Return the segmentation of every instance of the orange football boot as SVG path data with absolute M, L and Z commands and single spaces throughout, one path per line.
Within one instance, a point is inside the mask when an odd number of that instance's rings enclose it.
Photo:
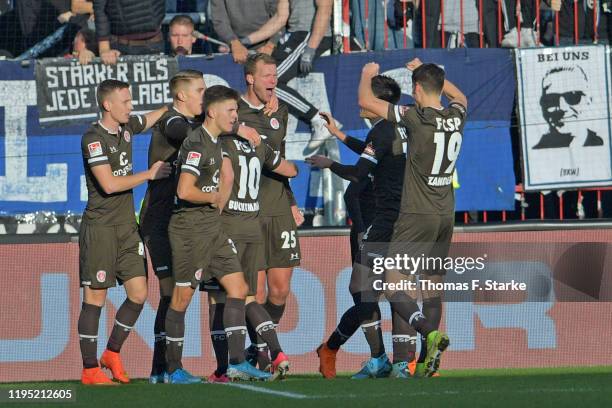
M 316 351 L 318 356 L 320 360 L 320 364 L 319 371 L 325 379 L 332 379 L 336 377 L 336 357 L 338 350 L 334 350 L 329 348 L 325 342 L 318 347 Z
M 98 367 L 94 367 L 92 368 L 84 368 L 82 372 L 81 383 L 85 385 L 118 385 L 107 377 L 102 370 Z
M 108 349 L 104 351 L 100 360 L 100 364 L 102 368 L 107 368 L 111 370 L 114 379 L 122 383 L 126 384 L 130 382 L 129 376 L 127 374 L 122 364 L 119 353 L 113 352 Z

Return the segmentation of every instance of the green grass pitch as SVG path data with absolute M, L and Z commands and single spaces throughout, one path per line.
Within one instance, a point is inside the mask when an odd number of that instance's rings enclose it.
M 281 382 L 261 383 L 245 382 L 228 385 L 209 384 L 193 385 L 150 385 L 144 380 L 136 380 L 131 384 L 112 387 L 85 387 L 76 382 L 61 382 L 0 384 L 0 389 L 4 394 L 10 388 L 59 388 L 71 387 L 76 393 L 76 402 L 43 405 L 72 407 L 105 408 L 130 407 L 232 407 L 266 408 L 281 407 L 291 408 L 310 407 L 322 408 L 359 407 L 511 407 L 515 408 L 542 407 L 571 407 L 575 408 L 612 406 L 612 367 L 568 367 L 570 368 L 536 369 L 456 370 L 443 372 L 440 378 L 399 380 L 384 379 L 355 381 L 343 375 L 333 381 L 324 380 L 318 376 L 294 375 Z M 29 404 L 24 402 L 10 405 L 15 407 L 40 406 L 44 403 Z

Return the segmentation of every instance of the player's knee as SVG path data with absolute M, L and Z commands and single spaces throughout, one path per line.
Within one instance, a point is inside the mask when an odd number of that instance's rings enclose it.
M 147 298 L 147 289 L 146 287 L 135 290 L 128 294 L 128 298 L 133 302 L 137 304 L 144 304 Z
M 243 282 L 237 282 L 230 287 L 226 288 L 227 297 L 235 298 L 240 299 L 245 299 L 247 295 L 248 291 L 248 286 L 246 282 L 242 281 Z
M 281 304 L 285 304 L 284 300 L 288 297 L 290 290 L 289 282 L 276 282 L 274 285 L 270 285 L 268 289 L 269 293 L 268 297 L 280 301 L 275 303 Z

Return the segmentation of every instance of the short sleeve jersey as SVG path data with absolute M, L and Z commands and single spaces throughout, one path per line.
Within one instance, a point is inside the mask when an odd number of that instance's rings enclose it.
M 196 186 L 203 192 L 218 192 L 221 165 L 222 161 L 222 149 L 221 142 L 218 138 L 214 138 L 204 127 L 201 126 L 189 132 L 180 149 L 177 164 L 179 178 L 181 173 L 188 173 L 196 177 Z M 187 232 L 196 231 L 217 233 L 220 225 L 219 218 L 219 210 L 208 203 L 204 204 L 197 204 L 182 200 L 176 197 L 171 226 L 176 232 L 182 231 Z
M 102 224 L 106 226 L 110 226 L 135 223 L 135 215 L 132 190 L 110 194 L 106 194 L 92 172 L 92 168 L 101 165 L 110 165 L 113 177 L 133 175 L 132 146 L 132 137 L 143 131 L 146 125 L 146 120 L 144 116 L 131 116 L 128 123 L 119 125 L 118 133 L 112 133 L 99 122 L 92 125 L 82 137 L 81 146 L 88 196 L 87 204 L 82 221 L 89 224 Z
M 281 162 L 280 155 L 278 155 L 265 143 L 260 144 L 257 148 L 253 149 L 247 141 L 235 136 L 222 136 L 224 154 L 231 162 L 234 175 L 234 180 L 229 200 L 223 211 L 222 223 L 225 231 L 233 240 L 247 240 L 253 242 L 261 242 L 261 229 L 257 217 L 260 209 L 259 198 L 262 170 L 266 169 L 271 171 L 277 168 Z
M 259 107 L 255 107 L 251 105 L 242 98 L 238 104 L 238 113 L 239 121 L 245 125 L 256 129 L 262 137 L 262 143 L 265 143 L 275 154 L 285 159 L 284 143 L 287 129 L 288 113 L 286 106 L 282 104 L 277 111 L 271 116 L 264 115 L 263 106 Z M 263 168 L 261 184 L 259 193 L 260 207 L 260 215 L 267 216 L 274 216 L 291 214 L 289 196 L 286 185 L 288 179 Z
M 178 152 L 188 130 L 197 128 L 198 124 L 171 107 L 154 126 L 148 153 L 148 164 L 150 168 L 156 161 L 164 161 L 172 165 L 172 172 L 168 178 L 149 181 L 142 208 L 141 219 L 152 217 L 158 220 L 168 220 L 172 213 L 175 195 Z
M 408 131 L 408 156 L 405 173 L 401 208 L 401 212 L 407 213 L 449 215 L 453 214 L 455 210 L 454 193 L 452 184 L 453 174 L 460 151 L 466 117 L 466 108 L 457 103 L 451 103 L 448 108 L 436 109 L 429 107 L 424 108 L 389 105 L 388 119 L 406 127 Z
M 375 166 L 372 172 L 374 193 L 376 198 L 376 213 L 398 213 L 400 209 L 406 160 L 407 142 L 407 133 L 405 128 L 388 121 L 382 120 L 372 128 L 368 135 L 366 146 L 360 157 L 369 161 Z

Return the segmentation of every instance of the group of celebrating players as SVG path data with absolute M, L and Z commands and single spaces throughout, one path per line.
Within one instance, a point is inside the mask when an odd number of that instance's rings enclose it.
M 81 146 L 89 198 L 80 229 L 80 282 L 83 289 L 83 303 L 77 326 L 84 369 L 80 380 L 85 384 L 115 384 L 100 368 L 109 368 L 116 383 L 130 383 L 119 353 L 141 312 L 147 295 L 145 244 L 160 285 L 160 299 L 154 326 L 155 340 L 150 383 L 200 384 L 203 380 L 184 369 L 181 362 L 185 329 L 185 313 L 196 290 L 208 292 L 210 334 L 218 368 L 208 378 L 208 382 L 227 382 L 231 380 L 270 380 L 286 376 L 290 362 L 281 347 L 275 330 L 285 310 L 293 267 L 298 266 L 301 258 L 297 228 L 303 221 L 287 180 L 297 175 L 297 166 L 284 158 L 288 111 L 275 97 L 277 73 L 275 60 L 266 54 L 252 54 L 244 65 L 246 92 L 242 97 L 235 90 L 219 85 L 207 88 L 201 71 L 182 70 L 169 81 L 174 104 L 143 115 L 130 116 L 132 104 L 128 83 L 108 79 L 99 85 L 97 95 L 102 118 L 83 135 Z M 438 371 L 441 354 L 449 346 L 449 338 L 438 330 L 442 308 L 440 292 L 422 291 L 422 309 L 416 304 L 417 293 L 373 289 L 372 258 L 402 252 L 447 256 L 454 220 L 454 199 L 451 178 L 460 149 L 467 104 L 465 96 L 445 78 L 442 68 L 415 59 L 406 66 L 412 71 L 414 108 L 398 106 L 400 91 L 396 81 L 378 74 L 378 64 L 370 63 L 364 67 L 358 95 L 363 116 L 374 123 L 365 143 L 342 134 L 341 139 L 362 156 L 355 166 L 345 166 L 318 155 L 307 159 L 313 166 L 329 169 L 344 178 L 356 181 L 372 176 L 376 201 L 376 214 L 355 257 L 350 289 L 355 305 L 345 312 L 335 332 L 317 349 L 324 378 L 334 378 L 337 349 L 361 326 L 371 350 L 371 358 L 353 378 L 432 376 Z M 98 363 L 97 343 L 99 319 L 108 289 L 120 282 L 128 296 L 117 312 L 107 346 Z M 148 155 L 149 170 L 138 173 L 132 171 L 132 136 L 154 127 Z M 383 293 L 391 305 L 393 316 L 393 365 L 387 357 L 382 340 L 379 299 Z M 149 182 L 138 224 L 135 218 L 132 188 Z M 387 284 L 417 277 L 403 271 L 385 270 Z M 422 271 L 431 280 L 442 282 L 444 270 Z M 415 362 L 415 334 L 420 332 L 422 344 L 419 360 Z M 326 115 L 329 131 L 340 134 L 331 115 Z M 447 108 L 441 107 L 441 93 L 451 100 Z M 370 247 L 382 243 L 392 243 L 387 248 Z M 247 333 L 252 344 L 244 350 Z

